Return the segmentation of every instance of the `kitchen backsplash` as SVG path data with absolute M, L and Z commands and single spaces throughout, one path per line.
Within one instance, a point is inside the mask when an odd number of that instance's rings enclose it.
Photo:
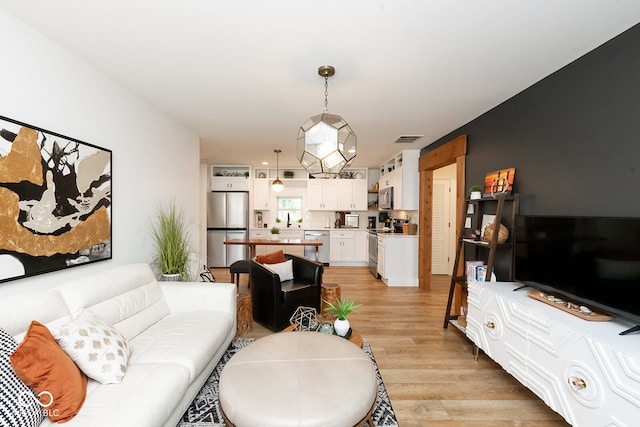
M 302 224 L 294 223 L 291 224 L 290 229 L 298 228 L 298 224 L 303 229 L 315 229 L 334 228 L 335 224 L 335 212 L 327 211 L 306 211 Z M 371 210 L 369 211 L 352 211 L 351 213 L 359 215 L 359 229 L 366 229 L 368 225 L 368 217 L 376 217 L 376 227 L 383 227 L 378 219 L 380 211 Z M 390 217 L 405 220 L 411 218 L 411 223 L 418 223 L 417 211 L 385 211 Z M 274 219 L 271 218 L 271 213 L 275 219 L 275 212 L 269 211 L 263 211 L 263 222 L 270 228 L 276 224 Z M 281 223 L 277 225 L 283 229 L 287 228 L 285 223 Z M 255 219 L 251 225 L 252 228 L 256 228 Z

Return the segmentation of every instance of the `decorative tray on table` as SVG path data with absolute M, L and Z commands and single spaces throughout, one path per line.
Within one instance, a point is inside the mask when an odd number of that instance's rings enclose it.
M 594 321 L 608 321 L 613 319 L 612 316 L 592 311 L 590 308 L 584 305 L 580 305 L 541 291 L 535 290 L 529 290 L 526 294 L 530 297 L 555 307 L 585 320 Z
M 345 339 L 349 339 L 350 335 L 351 337 L 352 332 L 352 328 L 349 328 L 349 329 L 345 335 L 340 337 Z M 336 334 L 334 330 L 334 335 L 338 336 L 340 336 Z

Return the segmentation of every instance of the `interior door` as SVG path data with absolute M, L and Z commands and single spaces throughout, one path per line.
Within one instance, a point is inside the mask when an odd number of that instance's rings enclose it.
M 432 223 L 432 274 L 450 274 L 453 267 L 453 256 L 451 256 L 451 249 L 453 246 L 451 240 L 451 236 L 454 232 L 454 221 L 451 220 L 451 189 L 453 188 L 449 179 L 434 179 L 433 184 L 433 205 L 432 212 L 433 216 Z

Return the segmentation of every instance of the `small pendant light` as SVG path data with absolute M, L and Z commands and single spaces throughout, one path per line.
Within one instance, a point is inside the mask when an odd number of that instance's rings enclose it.
M 277 160 L 276 161 L 276 178 L 272 183 L 272 188 L 274 192 L 279 192 L 283 190 L 284 186 L 283 182 L 279 179 L 279 153 L 281 153 L 281 149 L 277 149 L 273 151 L 276 153 Z

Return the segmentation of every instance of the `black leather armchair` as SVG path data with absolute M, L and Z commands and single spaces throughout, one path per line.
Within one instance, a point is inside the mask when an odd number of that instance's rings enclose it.
M 323 264 L 293 255 L 285 254 L 286 259 L 292 259 L 293 269 L 293 280 L 281 282 L 280 277 L 266 266 L 259 263 L 254 259 L 250 260 L 249 272 L 250 276 L 253 320 L 274 331 L 279 331 L 290 325 L 289 319 L 299 306 L 314 307 L 320 314 L 321 304 L 321 287 L 324 268 Z

